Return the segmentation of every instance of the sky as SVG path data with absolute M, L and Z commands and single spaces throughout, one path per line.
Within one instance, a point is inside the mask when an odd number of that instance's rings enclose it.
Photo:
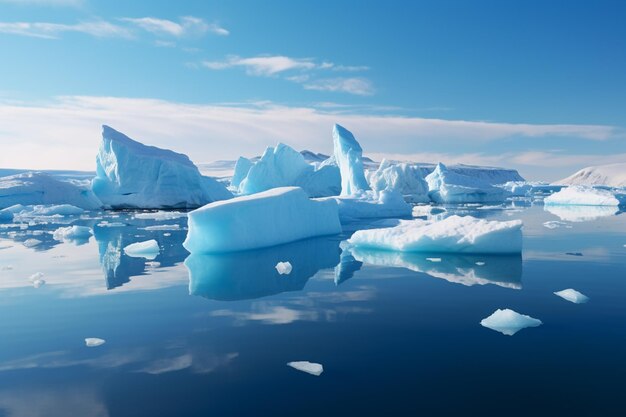
M 93 170 L 103 124 L 107 124 L 141 142 L 186 153 L 196 163 L 258 155 L 280 141 L 295 148 L 332 153 L 332 125 L 338 122 L 353 132 L 369 157 L 424 162 L 460 163 L 512 167 L 531 180 L 558 180 L 585 166 L 626 161 L 626 2 L 558 0 L 428 1 L 238 1 L 0 0 L 0 168 Z

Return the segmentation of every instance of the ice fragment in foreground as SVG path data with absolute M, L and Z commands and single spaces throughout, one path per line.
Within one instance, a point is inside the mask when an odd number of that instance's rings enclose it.
M 74 226 L 62 227 L 56 229 L 53 233 L 53 238 L 58 241 L 71 240 L 85 240 L 89 239 L 92 233 L 89 227 L 85 226 L 80 226 L 72 225 Z
M 150 240 L 141 242 L 137 242 L 124 247 L 124 251 L 126 255 L 133 257 L 143 257 L 150 260 L 154 259 L 159 254 L 160 250 L 159 246 L 156 240 L 152 239 Z
M 321 375 L 323 371 L 323 366 L 320 364 L 307 361 L 294 361 L 286 364 L 295 369 L 312 375 L 317 376 Z
M 97 347 L 102 345 L 106 342 L 104 339 L 96 338 L 85 338 L 85 343 L 87 347 Z
M 536 319 L 526 315 L 521 314 L 509 309 L 498 309 L 491 315 L 480 322 L 481 325 L 488 328 L 502 333 L 502 334 L 511 336 L 523 329 L 529 327 L 536 327 L 542 324 L 541 320 Z
M 434 258 L 430 257 L 425 259 L 431 262 L 441 262 L 442 259 L 440 258 Z
M 290 262 L 286 261 L 287 262 L 278 262 L 275 267 L 279 274 L 283 275 L 284 274 L 290 274 L 292 270 L 292 266 Z
M 588 302 L 589 298 L 583 294 L 575 290 L 570 288 L 571 289 L 566 289 L 558 292 L 554 292 L 554 294 L 564 299 L 573 303 L 579 304 Z
M 30 238 L 30 239 L 25 240 L 23 243 L 24 246 L 30 248 L 34 247 L 42 243 L 43 242 L 37 239 Z

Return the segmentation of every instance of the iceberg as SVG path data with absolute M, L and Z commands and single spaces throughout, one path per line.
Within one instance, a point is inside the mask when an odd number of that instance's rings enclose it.
M 286 261 L 288 262 L 278 262 L 275 267 L 275 268 L 280 275 L 286 275 L 290 274 L 292 270 L 292 266 L 290 262 Z
M 320 376 L 323 372 L 323 366 L 320 364 L 307 361 L 294 361 L 286 364 L 294 369 L 316 376 Z
M 428 184 L 430 198 L 437 203 L 449 203 L 453 204 L 464 203 L 488 203 L 503 202 L 505 198 L 505 193 L 503 189 L 491 185 L 479 179 L 456 173 L 447 169 L 445 165 L 439 163 L 433 172 L 426 177 L 426 181 Z
M 160 249 L 157 241 L 153 239 L 151 240 L 130 244 L 124 247 L 124 253 L 129 256 L 134 257 L 142 257 L 147 259 L 152 260 L 160 253 Z
M 340 171 L 341 179 L 341 196 L 350 196 L 365 191 L 370 190 L 370 188 L 364 174 L 363 164 L 362 149 L 351 132 L 336 123 L 333 128 L 334 152 L 334 157 Z
M 209 204 L 188 214 L 188 234 L 183 246 L 192 253 L 205 253 L 239 251 L 278 245 L 311 237 L 342 233 L 337 205 L 334 200 L 311 200 L 300 187 L 282 187 L 247 196 L 242 196 Z
M 303 155 L 287 145 L 280 143 L 275 147 L 268 147 L 261 158 L 250 167 L 245 178 L 240 182 L 239 193 L 244 195 L 256 193 L 279 187 L 290 186 L 300 186 L 311 197 L 321 197 L 339 194 L 341 185 L 339 171 L 335 165 L 322 165 L 318 170 L 306 161 Z
M 0 177 L 0 208 L 4 208 L 16 205 L 47 205 L 70 204 L 88 210 L 95 210 L 102 207 L 102 203 L 89 189 L 81 187 L 70 182 L 61 181 L 47 174 L 39 172 L 27 172 L 10 176 Z
M 223 184 L 211 178 L 202 176 L 196 167 L 187 156 L 172 151 L 144 145 L 105 125 L 102 134 L 102 140 L 96 160 L 96 176 L 92 182 L 92 190 L 105 205 L 114 208 L 195 208 L 214 201 L 231 198 L 232 195 Z
M 58 241 L 73 240 L 87 240 L 91 237 L 92 233 L 90 228 L 86 226 L 82 226 L 72 225 L 74 226 L 62 227 L 56 229 L 53 233 L 53 238 Z
M 428 195 L 428 185 L 424 179 L 419 168 L 405 163 L 392 164 L 383 158 L 377 171 L 368 171 L 367 178 L 372 189 L 379 192 L 385 190 L 395 191 L 400 193 L 408 201 L 414 203 L 426 203 L 431 201 Z
M 380 192 L 368 191 L 357 195 L 341 197 L 329 197 L 337 202 L 341 221 L 346 222 L 360 219 L 379 218 L 396 218 L 411 217 L 412 208 L 398 192 L 384 190 Z
M 396 227 L 356 231 L 347 242 L 348 247 L 353 247 L 402 252 L 460 253 L 491 254 L 510 254 L 521 253 L 522 243 L 521 220 L 505 221 L 490 221 L 469 216 L 462 216 L 453 215 L 443 220 L 432 222 L 418 219 L 414 220 L 402 221 Z
M 85 338 L 85 345 L 88 347 L 97 347 L 102 345 L 106 342 L 104 339 L 98 338 Z
M 247 176 L 250 170 L 254 163 L 248 159 L 244 157 L 239 157 L 235 164 L 234 171 L 233 175 L 231 179 L 231 187 L 238 189 L 241 183 Z
M 499 332 L 505 335 L 511 336 L 523 329 L 529 327 L 536 327 L 544 324 L 539 320 L 531 317 L 527 315 L 523 315 L 509 309 L 499 309 L 479 323 L 483 326 Z
M 498 167 L 479 166 L 459 164 L 445 166 L 450 170 L 455 173 L 473 178 L 492 185 L 497 185 L 509 182 L 525 182 L 524 178 L 519 174 L 517 170 Z M 410 164 L 416 167 L 421 171 L 423 177 L 425 177 L 434 171 L 436 164 L 414 163 Z
M 579 304 L 588 302 L 589 298 L 583 294 L 573 289 L 566 289 L 553 293 L 556 295 L 564 299 L 573 303 Z
M 586 186 L 568 186 L 544 199 L 544 205 L 571 205 L 594 206 L 618 206 L 626 204 L 626 191 L 622 191 L 605 188 L 598 188 Z

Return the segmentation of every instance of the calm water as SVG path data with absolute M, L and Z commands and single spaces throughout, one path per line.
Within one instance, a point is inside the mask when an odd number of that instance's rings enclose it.
M 164 220 L 136 219 L 134 213 L 100 213 L 64 221 L 95 227 L 90 241 L 57 243 L 50 234 L 59 224 L 30 225 L 27 230 L 9 225 L 0 226 L 0 416 L 397 416 L 402 415 L 449 416 L 625 416 L 626 408 L 626 216 L 611 210 L 546 212 L 542 206 L 497 208 L 464 208 L 455 211 L 493 219 L 524 219 L 524 251 L 522 257 L 483 257 L 440 255 L 441 262 L 426 261 L 427 255 L 403 255 L 379 253 L 342 253 L 338 245 L 355 229 L 372 225 L 349 225 L 344 236 L 315 239 L 264 250 L 218 256 L 189 256 L 181 245 L 185 234 L 186 218 Z M 544 324 L 508 337 L 478 324 L 497 308 L 509 308 L 542 320 Z M 124 256 L 122 248 L 131 242 L 157 238 L 163 251 L 154 261 Z M 324 364 L 324 372 L 319 378 L 288 368 L 287 361 L 307 360 Z M 588 304 L 575 305 L 552 294 L 571 287 L 591 297 Z M 286 259 L 294 265 L 291 275 L 278 276 L 273 265 Z M 84 337 L 106 338 L 106 344 L 92 349 L 84 346 Z M 36 289 L 28 278 L 41 271 L 45 284 Z M 28 237 L 43 241 L 31 249 L 22 244 Z M 102 221 L 125 223 L 125 227 L 99 227 Z M 546 221 L 560 221 L 553 230 L 542 225 Z M 145 230 L 154 225 L 167 225 L 164 230 Z

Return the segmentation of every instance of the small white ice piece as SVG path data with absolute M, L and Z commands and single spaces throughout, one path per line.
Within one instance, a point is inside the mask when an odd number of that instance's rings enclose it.
M 429 257 L 425 259 L 431 262 L 440 262 L 443 260 L 440 258 L 435 258 Z
M 316 376 L 320 376 L 323 371 L 323 366 L 320 364 L 307 361 L 294 361 L 287 363 L 287 365 L 297 370 Z
M 570 288 L 556 292 L 554 294 L 564 299 L 573 303 L 579 304 L 588 302 L 590 298 L 575 290 Z
M 292 270 L 292 266 L 290 262 L 286 261 L 284 262 L 278 262 L 275 267 L 279 274 L 283 275 L 284 274 L 290 274 Z
M 87 347 L 97 347 L 102 345 L 106 342 L 104 339 L 98 338 L 85 338 L 85 343 Z
M 150 240 L 141 242 L 137 242 L 129 245 L 124 248 L 125 254 L 132 257 L 143 257 L 147 259 L 152 260 L 159 254 L 160 250 L 159 246 L 156 240 L 152 239 Z
M 542 324 L 541 320 L 536 319 L 529 316 L 521 314 L 509 309 L 498 309 L 491 315 L 484 319 L 479 323 L 483 326 L 502 333 L 502 334 L 511 336 L 523 329 L 529 327 L 536 327 Z
M 483 266 L 487 263 L 480 261 L 479 261 L 475 263 L 477 266 Z
M 30 248 L 34 247 L 42 243 L 43 242 L 37 239 L 30 238 L 30 239 L 25 240 L 23 243 L 24 246 Z

